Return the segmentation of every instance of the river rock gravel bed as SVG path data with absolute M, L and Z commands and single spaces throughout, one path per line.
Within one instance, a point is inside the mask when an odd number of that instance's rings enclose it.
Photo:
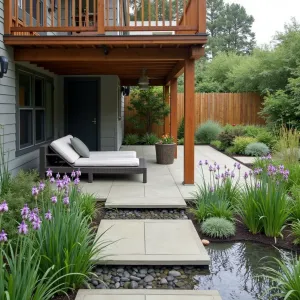
M 152 266 L 148 267 L 142 266 L 114 266 L 106 267 L 98 266 L 93 271 L 95 275 L 88 280 L 89 288 L 96 289 L 187 289 L 191 290 L 195 288 L 197 275 L 204 275 L 209 273 L 208 268 L 189 266 L 165 266 L 167 267 L 159 266 Z
M 188 219 L 188 217 L 185 209 L 106 209 L 104 214 L 103 219 Z

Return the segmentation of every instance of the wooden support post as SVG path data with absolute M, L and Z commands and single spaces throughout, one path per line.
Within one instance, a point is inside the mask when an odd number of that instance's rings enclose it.
M 164 134 L 168 134 L 169 136 L 170 132 L 170 116 L 169 114 L 166 118 L 165 116 L 164 125 Z M 164 86 L 164 100 L 169 106 L 170 104 L 170 93 L 169 86 Z
M 170 133 L 173 138 L 174 138 L 174 141 L 177 145 L 177 78 L 175 78 L 171 80 L 170 89 L 170 97 L 171 115 L 171 133 Z M 177 157 L 177 146 L 176 144 L 175 157 L 176 159 Z
M 4 34 L 11 34 L 12 20 L 12 0 L 4 0 Z M 18 20 L 17 18 L 16 22 L 16 26 L 17 26 Z M 15 5 L 17 5 L 18 2 L 16 1 Z
M 104 0 L 98 0 L 98 9 L 97 16 L 98 28 L 98 32 L 96 33 L 103 35 L 105 34 L 104 23 Z
M 184 66 L 184 127 L 184 184 L 194 184 L 194 136 L 195 110 L 194 78 L 195 68 L 194 66 L 195 64 L 193 59 L 186 59 Z
M 197 17 L 197 33 L 206 33 L 206 0 L 197 0 L 197 12 L 198 10 Z

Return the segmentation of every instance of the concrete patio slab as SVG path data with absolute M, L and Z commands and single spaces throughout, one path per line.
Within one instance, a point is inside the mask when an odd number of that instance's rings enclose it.
M 215 290 L 128 290 L 124 289 L 120 290 L 85 290 L 81 289 L 78 292 L 75 300 L 222 300 L 220 294 Z
M 99 264 L 124 265 L 209 265 L 210 259 L 205 248 L 202 244 L 194 226 L 190 220 L 102 220 L 98 229 L 97 236 L 104 234 L 101 240 L 112 242 L 99 255 L 99 257 L 96 256 L 92 259 Z M 100 255 L 106 259 L 99 260 Z
M 151 197 L 126 197 L 128 198 L 122 197 L 108 197 L 105 203 L 105 207 L 108 208 L 184 208 L 187 206 L 186 203 L 182 197 L 153 197 L 149 196 Z

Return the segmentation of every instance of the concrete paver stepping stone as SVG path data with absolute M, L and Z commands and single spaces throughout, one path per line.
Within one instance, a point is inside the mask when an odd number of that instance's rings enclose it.
M 113 242 L 98 254 L 99 256 L 96 255 L 93 259 L 97 264 L 127 265 L 209 265 L 210 259 L 191 221 L 189 220 L 102 220 L 98 229 L 97 236 L 105 232 L 101 240 Z M 100 258 L 105 256 L 104 260 Z
M 222 300 L 218 291 L 212 290 L 148 290 L 128 290 L 122 289 L 120 290 L 79 290 L 77 296 L 75 300 Z
M 187 206 L 186 203 L 182 197 L 154 197 L 150 196 L 148 197 L 108 197 L 105 203 L 105 208 L 130 208 L 134 209 L 139 208 L 172 208 L 170 209 L 179 208 L 184 208 Z

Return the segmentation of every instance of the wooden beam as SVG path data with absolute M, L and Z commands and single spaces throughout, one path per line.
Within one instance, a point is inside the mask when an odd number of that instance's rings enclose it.
M 198 14 L 197 12 L 198 18 L 198 26 L 197 33 L 206 33 L 206 0 L 197 0 L 197 6 Z
M 14 58 L 15 61 L 28 61 L 32 62 L 61 61 L 65 62 L 68 61 L 76 62 L 80 61 L 84 62 L 111 61 L 127 62 L 134 61 L 157 61 L 180 60 L 186 59 L 188 56 L 188 51 L 184 48 L 174 48 L 170 49 L 166 48 L 161 49 L 157 48 L 153 49 L 147 48 L 146 49 L 134 48 L 127 49 L 117 48 L 111 49 L 107 55 L 102 49 L 96 49 L 92 48 L 82 49 L 71 48 L 67 49 L 46 49 L 24 48 L 16 48 Z
M 194 184 L 194 139 L 195 107 L 195 97 L 194 93 L 195 87 L 194 88 L 195 66 L 195 61 L 191 59 L 186 59 L 184 66 L 184 114 L 184 184 Z
M 192 46 L 190 49 L 190 59 L 197 60 L 204 56 L 205 54 L 205 48 L 200 46 Z
M 97 33 L 100 34 L 104 35 L 105 34 L 104 23 L 104 0 L 98 0 L 98 17 L 97 21 L 98 23 L 98 28 Z
M 181 61 L 177 63 L 172 70 L 167 76 L 165 82 L 166 85 L 169 85 L 171 80 L 174 78 L 178 78 L 184 71 L 184 61 Z
M 170 115 L 169 115 L 165 117 L 164 122 L 164 134 L 166 135 L 170 135 Z M 166 104 L 170 106 L 170 91 L 169 86 L 164 86 L 164 100 Z
M 170 105 L 171 109 L 170 120 L 170 134 L 174 139 L 174 141 L 177 145 L 177 78 L 173 78 L 171 81 L 170 88 Z M 177 146 L 176 144 L 175 157 L 176 159 L 177 157 Z
M 94 36 L 92 35 L 87 38 L 86 36 L 66 36 L 54 35 L 52 36 L 4 36 L 4 43 L 8 45 L 30 45 L 28 46 L 37 45 L 48 45 L 52 47 L 58 45 L 67 45 L 71 46 L 78 45 L 96 45 L 100 46 L 107 45 L 120 45 L 124 46 L 129 45 L 140 45 L 144 44 L 149 45 L 157 45 L 157 48 L 161 43 L 167 47 L 168 44 L 177 45 L 204 45 L 207 41 L 207 35 L 171 35 L 167 36 L 163 35 L 141 35 L 137 37 L 133 35 L 113 36 L 106 35 Z M 89 31 L 93 28 L 91 27 L 85 27 L 81 29 Z M 24 27 L 17 27 L 16 30 L 23 28 Z

